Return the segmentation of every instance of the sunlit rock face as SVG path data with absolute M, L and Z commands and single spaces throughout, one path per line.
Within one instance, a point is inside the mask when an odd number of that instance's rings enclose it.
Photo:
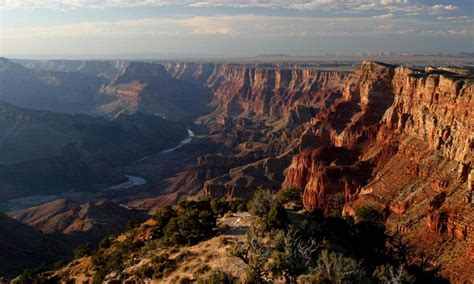
M 467 260 L 472 258 L 472 243 L 474 212 L 472 208 L 472 169 L 474 142 L 474 121 L 473 80 L 469 77 L 444 70 L 432 69 L 425 71 L 370 62 L 364 62 L 345 83 L 342 95 L 332 106 L 318 113 L 307 126 L 302 137 L 301 152 L 295 155 L 285 177 L 284 186 L 295 186 L 302 190 L 306 208 L 321 208 L 327 211 L 335 207 L 335 200 L 343 203 L 345 214 L 354 214 L 357 208 L 363 206 L 376 206 L 387 216 L 387 225 L 390 231 L 405 235 L 438 259 L 431 264 L 443 266 L 443 273 L 454 279 L 466 279 L 466 274 L 455 269 L 460 264 L 473 265 Z M 327 162 L 321 156 L 321 147 L 334 147 L 348 149 L 357 157 L 350 170 L 338 163 L 336 153 Z M 442 241 L 446 236 L 454 238 L 448 245 L 460 249 L 459 261 L 453 261 L 450 251 L 436 251 L 431 244 Z M 362 161 L 368 164 L 361 170 L 359 166 Z M 420 243 L 420 236 L 427 241 Z
M 179 79 L 201 83 L 209 87 L 213 93 L 212 106 L 218 108 L 216 112 L 223 116 L 233 116 L 256 117 L 272 119 L 277 119 L 289 116 L 291 111 L 300 107 L 320 107 L 327 103 L 326 98 L 330 96 L 332 100 L 339 95 L 341 84 L 349 74 L 341 72 L 321 72 L 313 69 L 295 68 L 296 69 L 275 67 L 270 68 L 246 66 L 234 64 L 210 64 L 188 63 L 170 63 L 165 66 L 172 76 Z

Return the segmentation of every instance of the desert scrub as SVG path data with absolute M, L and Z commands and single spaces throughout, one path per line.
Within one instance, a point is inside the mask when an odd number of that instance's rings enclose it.
M 194 275 L 197 276 L 201 275 L 205 273 L 211 269 L 209 265 L 205 264 L 201 264 L 201 266 L 200 264 L 194 272 Z
M 220 245 L 224 246 L 229 245 L 234 243 L 234 239 L 230 237 L 223 236 L 219 238 L 219 245 Z
M 151 267 L 153 271 L 153 273 L 152 277 L 155 279 L 161 279 L 161 278 L 166 276 L 173 272 L 177 267 L 176 262 L 174 259 L 170 259 L 168 253 L 161 253 L 152 258 L 151 263 Z
M 199 284 L 228 284 L 233 283 L 233 279 L 230 275 L 226 273 L 221 270 L 215 269 L 213 269 L 204 277 L 199 278 L 197 282 Z
M 179 263 L 191 260 L 195 257 L 195 255 L 194 253 L 187 250 L 184 250 L 175 257 L 175 261 L 178 263 Z

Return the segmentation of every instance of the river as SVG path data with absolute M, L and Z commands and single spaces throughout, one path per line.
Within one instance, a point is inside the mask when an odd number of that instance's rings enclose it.
M 34 206 L 60 198 L 72 198 L 86 194 L 86 192 L 65 192 L 63 193 L 59 193 L 55 195 L 45 195 L 31 196 L 7 200 L 4 202 L 0 202 L 0 212 L 5 211 L 17 210 L 29 207 Z M 112 191 L 126 190 L 131 188 L 135 186 L 146 184 L 147 182 L 144 178 L 137 176 L 126 174 L 125 176 L 128 180 L 122 183 L 110 186 L 102 190 L 103 192 Z M 154 154 L 143 157 L 135 162 L 136 163 L 142 162 L 146 160 L 155 156 L 172 152 L 190 143 L 195 135 L 192 130 L 189 129 L 187 130 L 188 136 L 181 141 L 178 145 L 171 148 L 166 149 Z
M 166 149 L 154 154 L 145 156 L 134 162 L 135 164 L 138 163 L 145 161 L 149 159 L 157 156 L 163 154 L 169 153 L 174 151 L 184 146 L 185 145 L 190 143 L 195 135 L 193 131 L 189 129 L 186 131 L 188 132 L 188 136 L 181 141 L 180 142 L 178 145 L 171 148 Z
M 195 136 L 194 132 L 190 129 L 187 129 L 188 136 L 181 141 L 178 145 L 171 148 L 166 149 L 154 154 L 145 156 L 134 162 L 136 164 L 147 160 L 153 157 L 163 154 L 170 153 L 182 147 L 187 144 L 189 144 Z M 105 190 L 119 190 L 128 189 L 134 186 L 146 184 L 146 180 L 142 177 L 130 175 L 125 175 L 128 179 L 128 181 L 117 185 L 111 186 Z

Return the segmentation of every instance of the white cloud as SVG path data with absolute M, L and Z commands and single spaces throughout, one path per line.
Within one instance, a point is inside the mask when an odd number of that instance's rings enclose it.
M 390 13 L 386 14 L 374 16 L 371 18 L 379 19 L 383 19 L 381 20 L 386 19 L 393 18 L 394 16 L 394 14 L 393 13 Z
M 206 1 L 196 0 L 116 0 L 4 0 L 2 7 L 7 9 L 24 8 L 41 8 L 60 9 L 86 7 L 93 8 L 116 7 L 134 7 L 155 6 L 178 5 L 196 7 L 262 7 L 271 8 L 278 7 L 289 8 L 308 3 L 313 5 L 318 4 L 334 3 L 340 1 L 326 0 L 317 0 L 313 1 L 301 0 L 292 1 L 270 0 L 242 0 L 238 1 L 220 0 L 208 0 Z
M 443 5 L 440 4 L 431 6 L 432 11 L 453 11 L 458 9 L 458 7 L 450 4 L 448 5 Z
M 468 16 L 452 16 L 448 17 L 438 16 L 436 20 L 448 22 L 454 24 L 459 23 L 463 24 L 467 23 L 471 23 L 474 22 L 474 19 Z
M 382 25 L 374 26 L 372 18 L 323 18 L 262 16 L 252 15 L 234 15 L 232 16 L 205 16 L 182 18 L 161 18 L 135 19 L 115 21 L 85 22 L 52 26 L 43 26 L 16 28 L 2 28 L 0 35 L 0 40 L 43 39 L 74 38 L 83 38 L 138 37 L 150 39 L 161 37 L 173 37 L 186 38 L 211 36 L 219 37 L 262 38 L 275 37 L 331 37 L 358 36 L 414 34 L 435 34 L 436 30 L 438 35 L 446 34 L 457 35 L 474 34 L 474 28 L 447 26 L 444 22 L 435 23 L 419 21 L 414 19 L 400 19 L 394 18 L 390 19 L 390 25 Z
M 453 5 L 438 5 L 428 6 L 407 0 L 380 0 L 376 1 L 362 0 L 237 0 L 239 1 L 231 0 L 4 0 L 0 7 L 6 9 L 33 9 L 37 8 L 58 9 L 85 8 L 130 7 L 163 6 L 172 5 L 194 7 L 236 7 L 285 8 L 303 10 L 326 9 L 332 10 L 349 11 L 379 10 L 392 11 L 409 12 L 420 11 L 432 13 L 441 13 L 449 11 L 453 11 L 458 8 Z
M 138 19 L 115 21 L 85 22 L 52 26 L 40 26 L 24 28 L 17 28 L 3 29 L 0 38 L 5 40 L 12 39 L 25 39 L 38 38 L 42 39 L 63 38 L 82 38 L 105 37 L 136 36 L 146 36 L 150 37 L 157 36 L 173 36 L 180 37 L 196 35 L 200 36 L 205 35 L 225 35 L 230 36 L 238 34 L 228 22 L 228 20 L 218 21 L 212 18 L 202 17 L 193 17 L 191 18 L 179 19 L 167 18 L 157 19 L 153 18 L 147 19 Z

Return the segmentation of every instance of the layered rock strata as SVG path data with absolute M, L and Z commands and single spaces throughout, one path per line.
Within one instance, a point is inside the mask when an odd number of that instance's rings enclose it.
M 437 69 L 418 70 L 370 62 L 364 62 L 344 85 L 343 96 L 327 109 L 318 113 L 307 126 L 301 140 L 300 148 L 305 150 L 295 156 L 288 170 L 283 186 L 295 186 L 303 191 L 304 203 L 307 208 L 320 208 L 328 210 L 333 206 L 334 198 L 343 204 L 345 214 L 354 214 L 358 207 L 373 206 L 386 213 L 388 230 L 405 236 L 434 259 L 430 263 L 436 267 L 442 267 L 442 273 L 457 281 L 468 278 L 464 270 L 456 269 L 460 262 L 471 265 L 467 260 L 472 255 L 472 225 L 474 218 L 472 207 L 472 173 L 474 142 L 474 117 L 472 113 L 474 106 L 474 86 L 472 77 Z M 347 149 L 356 157 L 350 165 L 360 171 L 338 172 L 337 178 L 327 178 L 339 166 L 336 149 Z M 435 247 L 459 248 L 462 253 L 453 261 L 453 250 L 433 250 L 428 241 L 419 243 L 420 237 L 442 243 Z M 328 162 L 321 156 L 322 147 L 336 147 Z M 446 242 L 444 237 L 453 237 L 455 241 Z M 357 167 L 361 163 L 366 163 L 366 167 Z

